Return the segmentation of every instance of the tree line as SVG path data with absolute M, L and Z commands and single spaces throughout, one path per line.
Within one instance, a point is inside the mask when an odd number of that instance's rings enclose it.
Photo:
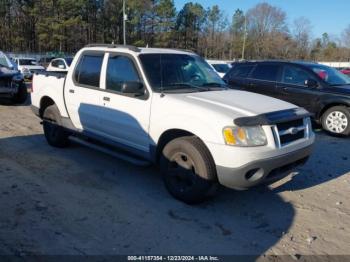
M 333 37 L 326 33 L 316 38 L 312 38 L 312 25 L 307 18 L 301 17 L 295 20 L 292 25 L 288 25 L 286 12 L 265 2 L 258 4 L 245 12 L 237 8 L 230 17 L 216 5 L 206 9 L 199 3 L 188 2 L 180 10 L 176 10 L 174 0 L 126 0 L 126 12 L 127 16 L 126 29 L 127 43 L 138 46 L 180 48 L 192 50 L 208 58 L 225 59 L 239 59 L 243 57 L 247 59 L 298 59 L 332 61 L 350 61 L 350 25 L 344 32 L 341 37 Z M 88 43 L 123 43 L 123 0 L 0 0 L 0 49 L 5 51 L 18 52 L 42 52 L 57 51 L 71 53 L 75 52 Z

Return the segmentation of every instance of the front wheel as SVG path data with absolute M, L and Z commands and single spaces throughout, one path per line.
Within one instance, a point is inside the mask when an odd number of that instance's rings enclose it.
M 25 83 L 21 83 L 18 89 L 18 91 L 12 98 L 13 103 L 20 104 L 21 104 L 25 103 L 28 97 L 27 87 L 26 87 Z
M 324 129 L 325 130 L 331 134 L 336 135 L 346 136 L 350 135 L 350 113 L 349 108 L 348 108 L 344 106 L 336 106 L 329 109 L 323 114 L 322 121 L 322 125 Z
M 165 185 L 172 196 L 188 204 L 194 204 L 202 202 L 215 193 L 218 184 L 217 181 L 215 164 L 208 150 L 202 142 L 196 137 L 188 136 L 190 137 L 183 137 L 172 140 L 164 147 L 160 161 L 160 165 L 161 171 Z

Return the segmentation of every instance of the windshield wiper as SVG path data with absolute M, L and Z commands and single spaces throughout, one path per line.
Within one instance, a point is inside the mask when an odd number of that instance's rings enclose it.
M 226 89 L 229 87 L 225 84 L 214 82 L 208 82 L 210 83 L 206 83 L 202 84 L 202 87 L 208 87 L 209 90 L 211 89 L 210 87 L 213 87 L 216 89 L 218 88 L 221 89 Z
M 178 90 L 182 90 L 187 89 L 191 91 L 191 92 L 195 92 L 208 91 L 208 88 L 206 88 L 190 84 L 186 83 L 175 83 L 168 85 L 161 88 L 159 89 L 165 91 Z

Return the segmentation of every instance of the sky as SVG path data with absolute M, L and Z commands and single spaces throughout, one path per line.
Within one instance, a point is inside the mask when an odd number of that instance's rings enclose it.
M 313 38 L 321 37 L 324 32 L 326 32 L 331 36 L 340 37 L 342 32 L 350 23 L 350 0 L 335 0 L 331 1 L 319 0 L 264 0 L 270 4 L 279 7 L 286 12 L 289 25 L 292 25 L 295 19 L 302 16 L 307 18 L 311 21 L 313 32 Z M 224 12 L 228 17 L 230 22 L 233 14 L 236 9 L 239 8 L 245 11 L 264 1 L 262 0 L 205 0 L 199 1 L 193 0 L 191 1 L 199 3 L 206 8 L 217 4 Z M 174 0 L 177 9 L 180 10 L 186 2 L 191 2 L 188 0 Z

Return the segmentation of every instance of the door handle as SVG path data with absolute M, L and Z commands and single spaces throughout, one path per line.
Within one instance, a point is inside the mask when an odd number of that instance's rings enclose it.
M 71 89 L 70 88 L 69 93 L 75 93 L 75 90 Z
M 105 101 L 108 101 L 109 103 L 110 99 L 109 97 L 103 97 L 104 102 Z

